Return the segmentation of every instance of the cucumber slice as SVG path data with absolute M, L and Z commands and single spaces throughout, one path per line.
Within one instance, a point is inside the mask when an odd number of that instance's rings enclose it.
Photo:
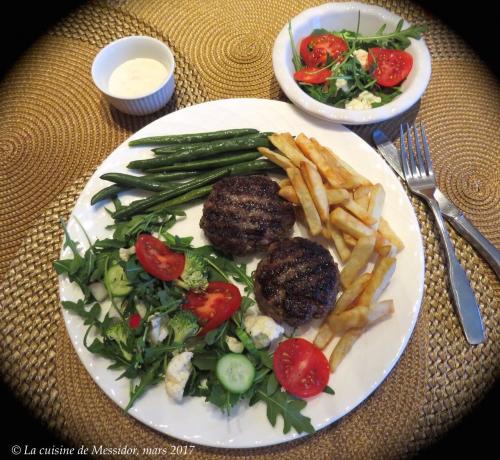
M 129 285 L 129 283 L 123 268 L 118 264 L 117 264 L 110 267 L 107 271 L 105 275 L 105 283 L 113 296 L 124 296 L 128 294 L 132 291 L 133 287 Z
M 249 389 L 253 382 L 255 374 L 255 367 L 247 357 L 241 354 L 229 353 L 218 360 L 216 367 L 216 373 L 217 377 L 221 383 L 229 392 L 239 394 L 243 393 Z

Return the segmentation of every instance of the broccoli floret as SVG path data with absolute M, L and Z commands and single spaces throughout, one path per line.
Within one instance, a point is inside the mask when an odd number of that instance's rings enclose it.
M 208 269 L 207 265 L 202 257 L 192 252 L 189 251 L 185 253 L 185 264 L 183 272 L 177 281 L 177 285 L 187 290 L 191 290 L 197 292 L 204 291 L 208 285 Z
M 179 344 L 183 343 L 186 339 L 193 336 L 197 334 L 199 327 L 197 319 L 195 315 L 189 311 L 185 310 L 182 310 L 175 314 L 168 324 L 173 331 L 174 335 L 174 343 Z
M 132 359 L 132 354 L 125 349 L 127 344 L 128 334 L 128 329 L 126 325 L 121 321 L 117 321 L 107 328 L 105 332 L 105 336 L 109 339 L 115 341 L 119 347 L 125 359 L 130 360 Z

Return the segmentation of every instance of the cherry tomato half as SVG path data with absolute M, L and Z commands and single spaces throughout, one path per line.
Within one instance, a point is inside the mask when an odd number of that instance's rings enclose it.
M 328 362 L 322 351 L 310 342 L 301 338 L 291 338 L 279 344 L 274 354 L 273 362 L 275 375 L 279 383 L 290 393 L 298 397 L 305 398 L 317 395 L 325 388 L 328 383 L 330 374 L 330 370 Z
M 313 84 L 321 84 L 325 82 L 327 78 L 329 78 L 332 74 L 331 70 L 327 68 L 321 69 L 310 67 L 306 67 L 294 73 L 294 78 L 296 81 L 308 83 Z
M 229 318 L 239 309 L 242 299 L 239 289 L 233 284 L 222 282 L 210 282 L 206 290 L 200 293 L 189 291 L 186 296 L 187 302 L 182 306 L 186 309 L 191 310 L 204 325 L 199 334 L 203 335 L 211 330 L 216 328 Z
M 302 39 L 300 47 L 300 55 L 307 67 L 322 67 L 326 65 L 330 58 L 330 62 L 342 62 L 345 58 L 344 53 L 348 51 L 348 46 L 345 40 L 340 37 L 330 34 L 322 34 L 318 35 L 311 35 Z
M 389 87 L 395 86 L 402 82 L 408 75 L 412 69 L 413 59 L 411 55 L 405 51 L 380 48 L 370 48 L 368 52 L 368 59 L 367 63 L 368 69 L 372 69 L 372 75 L 380 86 Z
M 146 272 L 155 277 L 161 280 L 167 281 L 171 281 L 178 278 L 183 273 L 185 262 L 185 258 L 184 254 L 175 252 L 158 239 L 148 234 L 140 234 L 135 244 L 136 254 L 137 258 Z

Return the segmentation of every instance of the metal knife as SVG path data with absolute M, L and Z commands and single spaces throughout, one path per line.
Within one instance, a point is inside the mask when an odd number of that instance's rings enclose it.
M 445 195 L 437 188 L 433 196 L 438 202 L 442 213 L 450 223 L 477 251 L 487 262 L 500 280 L 500 251 L 484 237 L 481 233 Z M 374 142 L 377 147 L 379 152 L 397 174 L 405 180 L 401 165 L 399 152 L 397 148 L 380 129 L 376 129 L 372 135 Z

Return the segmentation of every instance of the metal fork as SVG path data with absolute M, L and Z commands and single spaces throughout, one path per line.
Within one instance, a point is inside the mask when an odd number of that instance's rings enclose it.
M 426 201 L 432 211 L 440 232 L 441 239 L 444 245 L 446 255 L 452 294 L 462 327 L 469 344 L 479 344 L 485 340 L 485 333 L 478 305 L 468 279 L 464 270 L 458 261 L 451 241 L 444 222 L 438 202 L 434 199 L 434 192 L 436 188 L 436 182 L 429 150 L 428 142 L 423 125 L 417 128 L 416 124 L 410 125 L 406 124 L 407 141 L 405 144 L 405 132 L 402 124 L 400 127 L 401 161 L 406 181 L 411 191 Z

